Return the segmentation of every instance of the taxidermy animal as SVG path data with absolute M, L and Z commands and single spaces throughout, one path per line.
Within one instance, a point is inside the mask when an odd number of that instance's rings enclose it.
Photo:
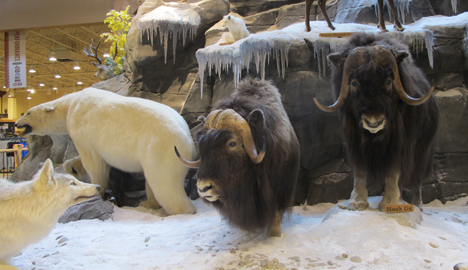
M 174 145 L 180 145 L 181 152 L 188 156 L 192 156 L 194 147 L 188 126 L 184 119 L 173 109 L 165 105 L 150 100 L 131 97 L 126 97 L 107 91 L 92 88 L 88 88 L 81 91 L 66 95 L 56 100 L 38 105 L 31 109 L 15 123 L 18 128 L 25 128 L 25 134 L 45 135 L 50 134 L 69 134 L 77 149 L 83 166 L 93 183 L 103 186 L 102 195 L 107 187 L 110 166 L 128 172 L 143 172 L 146 179 L 146 191 L 148 200 L 142 205 L 149 208 L 158 208 L 162 206 L 167 214 L 191 214 L 197 211 L 186 195 L 184 188 L 184 182 L 188 169 L 180 163 L 172 153 Z
M 88 184 L 80 182 L 72 176 L 67 174 L 54 174 L 53 164 L 50 159 L 47 159 L 42 168 L 31 180 L 18 183 L 12 183 L 5 179 L 0 179 L 0 269 L 2 263 L 8 263 L 10 259 L 20 253 L 21 250 L 33 243 L 37 242 L 47 236 L 54 227 L 58 220 L 70 206 L 74 205 L 97 196 L 100 189 L 99 185 Z
M 432 95 L 433 90 L 421 70 L 414 63 L 407 46 L 385 35 L 355 34 L 349 39 L 349 43 L 343 46 L 338 53 L 331 54 L 327 57 L 332 64 L 332 87 L 336 102 L 330 106 L 324 106 L 314 98 L 317 107 L 326 112 L 333 112 L 339 110 L 348 153 L 354 173 L 354 188 L 346 208 L 350 210 L 364 210 L 368 208 L 366 183 L 370 181 L 378 181 L 385 184 L 384 196 L 378 207 L 383 212 L 386 205 L 401 204 L 401 186 L 409 187 L 411 192 L 411 203 L 421 208 L 422 204 L 421 191 L 423 180 L 431 177 L 435 134 L 438 127 L 439 114 L 437 105 Z
M 234 40 L 234 42 L 250 35 L 250 33 L 247 29 L 245 22 L 240 18 L 235 17 L 231 15 L 225 15 L 223 18 L 223 23 L 224 21 L 223 27 L 228 27 L 229 30 Z M 224 45 L 230 44 L 234 43 L 232 42 L 230 43 L 224 43 Z
M 182 162 L 188 166 L 198 168 L 197 174 L 198 178 L 197 185 L 199 193 L 206 203 L 211 203 L 233 225 L 248 231 L 257 231 L 267 228 L 267 236 L 280 236 L 283 213 L 289 209 L 293 202 L 293 196 L 299 169 L 300 152 L 299 145 L 296 135 L 281 102 L 281 97 L 276 87 L 269 82 L 255 79 L 248 79 L 241 82 L 230 98 L 219 102 L 204 121 L 204 127 L 198 134 L 200 160 L 191 162 L 181 158 Z
M 384 8 L 383 0 L 378 0 L 379 10 L 379 22 L 378 29 L 379 27 L 383 33 L 389 31 L 386 29 L 383 10 Z M 395 23 L 395 28 L 399 31 L 405 30 L 398 19 L 396 10 L 394 0 L 387 0 L 388 3 L 392 11 L 394 17 Z M 330 21 L 326 9 L 326 0 L 317 0 L 322 12 L 322 13 L 326 20 L 330 29 L 335 30 L 335 28 Z M 310 9 L 314 0 L 306 0 L 306 31 L 308 32 L 311 30 L 310 25 Z

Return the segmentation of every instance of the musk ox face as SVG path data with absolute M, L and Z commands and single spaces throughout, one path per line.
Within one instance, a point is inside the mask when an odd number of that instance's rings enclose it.
M 348 109 L 352 110 L 352 114 L 355 120 L 363 130 L 371 133 L 376 134 L 386 129 L 394 116 L 398 101 L 398 96 L 393 89 L 394 74 L 390 68 L 379 68 L 369 62 L 369 65 L 363 66 L 351 74 L 349 80 L 349 104 Z
M 198 134 L 198 138 L 200 149 L 201 162 L 197 172 L 198 179 L 197 186 L 199 195 L 209 202 L 214 203 L 219 206 L 230 202 L 232 197 L 237 197 L 239 193 L 245 193 L 252 188 L 245 188 L 251 184 L 245 181 L 254 178 L 253 164 L 246 153 L 243 144 L 242 138 L 231 131 L 222 129 L 223 130 L 204 130 Z
M 398 104 L 399 100 L 411 106 L 416 106 L 424 103 L 431 97 L 434 87 L 423 98 L 415 98 L 411 97 L 406 93 L 401 81 L 398 66 L 409 54 L 404 51 L 394 53 L 385 47 L 376 45 L 377 46 L 358 47 L 352 50 L 345 59 L 340 53 L 330 54 L 328 58 L 336 68 L 342 70 L 341 88 L 339 96 L 337 100 L 333 105 L 327 106 L 323 105 L 314 98 L 314 101 L 319 108 L 326 112 L 334 112 L 346 105 L 343 109 L 352 111 L 352 115 L 361 128 L 373 134 L 379 134 L 379 132 L 386 129 L 398 109 Z

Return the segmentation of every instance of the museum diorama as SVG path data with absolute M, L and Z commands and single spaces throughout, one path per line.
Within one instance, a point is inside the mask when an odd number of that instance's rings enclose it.
M 105 269 L 97 251 L 87 250 L 82 257 L 64 256 L 74 248 L 88 249 L 87 243 L 72 244 L 62 235 L 71 234 L 70 227 L 47 238 L 51 247 L 69 247 L 47 256 L 37 247 L 12 258 L 28 245 L 45 237 L 57 222 L 63 226 L 75 221 L 107 224 L 109 220 L 130 222 L 129 208 L 144 212 L 143 222 L 162 221 L 138 248 L 114 236 L 107 246 L 124 245 L 136 250 L 134 265 L 123 262 L 109 264 L 109 268 L 136 269 L 322 269 L 468 269 L 467 229 L 468 155 L 468 2 L 460 0 L 229 0 L 178 1 L 147 0 L 141 2 L 132 19 L 126 40 L 122 74 L 109 76 L 91 87 L 33 107 L 15 123 L 27 136 L 29 152 L 10 180 L 29 189 L 44 192 L 54 182 L 49 199 L 63 204 L 58 213 L 44 223 L 45 230 L 28 237 L 36 239 L 30 243 L 24 239 L 0 238 L 16 247 L 0 253 L 0 261 L 25 269 L 50 269 Z M 59 196 L 64 181 L 72 181 L 74 202 Z M 91 43 L 87 55 L 96 57 L 98 44 Z M 149 246 L 159 253 L 152 261 L 142 258 L 151 254 Z M 0 183 L 4 190 L 15 190 L 13 183 Z M 0 221 L 9 219 L 7 211 L 0 210 Z M 17 236 L 22 230 L 34 231 L 34 227 L 18 226 Z M 124 228 L 118 227 L 111 233 L 124 234 Z M 181 258 L 170 260 L 171 250 Z M 54 179 L 52 162 L 59 174 Z M 34 261 L 25 258 L 26 254 L 37 257 Z M 94 259 L 80 262 L 87 254 Z M 24 179 L 34 179 L 27 188 Z M 87 239 L 99 242 L 105 236 Z M 148 234 L 139 223 L 141 233 Z

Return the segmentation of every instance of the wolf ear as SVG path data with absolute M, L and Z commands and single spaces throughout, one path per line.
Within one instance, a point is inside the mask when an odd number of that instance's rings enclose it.
M 44 112 L 50 112 L 55 110 L 56 109 L 52 106 L 47 106 L 43 108 Z
M 55 180 L 53 178 L 54 169 L 53 168 L 53 164 L 51 160 L 49 159 L 47 159 L 44 163 L 43 167 L 41 169 L 38 174 L 38 180 L 37 184 L 44 187 L 50 184 L 54 185 L 55 184 Z

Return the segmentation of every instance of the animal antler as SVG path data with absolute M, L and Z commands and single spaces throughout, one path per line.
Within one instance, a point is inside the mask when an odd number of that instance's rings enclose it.
M 85 46 L 84 49 L 83 54 L 84 52 L 87 56 L 92 57 L 99 61 L 99 64 L 103 64 L 102 63 L 101 59 L 97 56 L 97 51 L 99 46 L 102 39 L 103 38 L 101 38 L 98 43 L 97 46 L 93 47 L 94 43 L 93 39 L 91 39 L 92 42 L 90 43 L 89 52 Z M 92 52 L 94 49 L 94 53 Z

